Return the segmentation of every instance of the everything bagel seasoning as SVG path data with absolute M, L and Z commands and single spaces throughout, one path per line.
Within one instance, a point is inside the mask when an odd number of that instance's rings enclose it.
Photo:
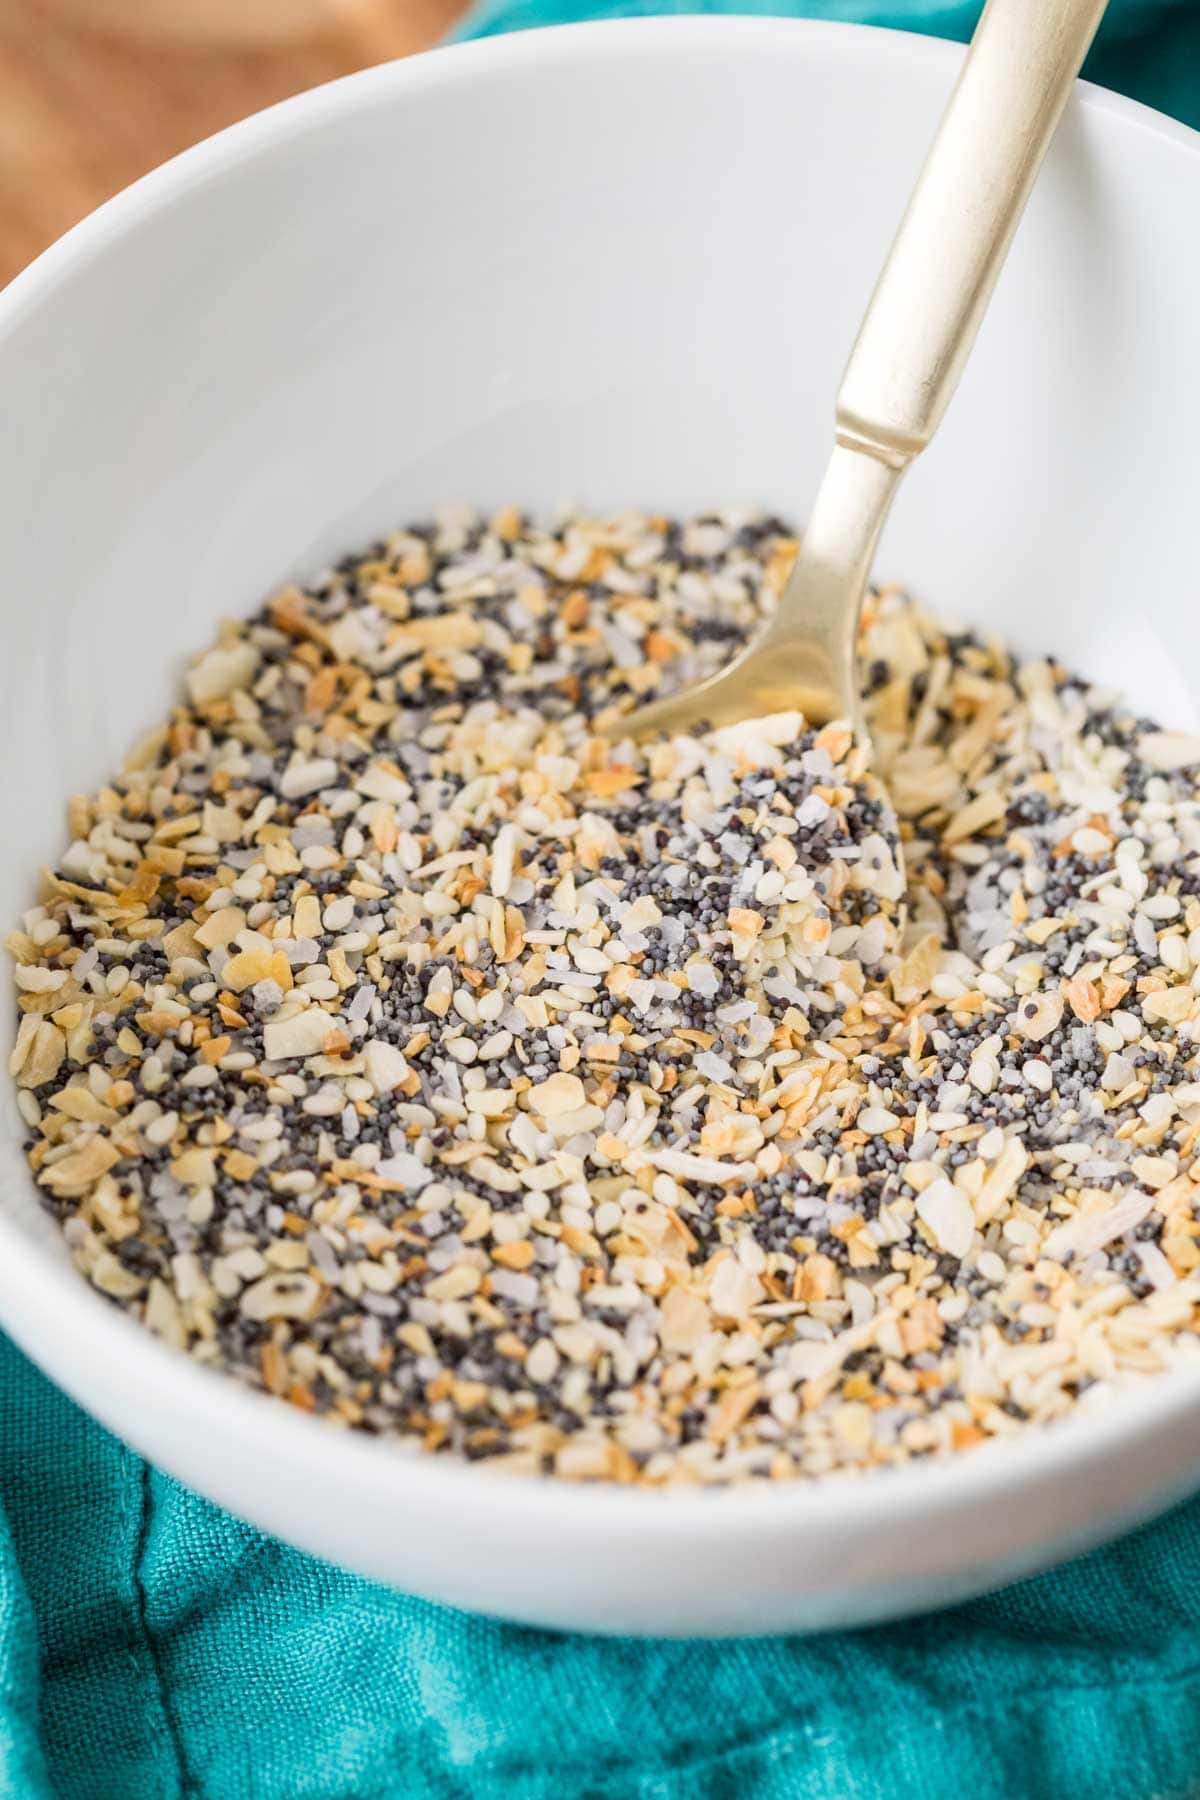
M 814 731 L 796 714 L 646 746 L 600 738 L 596 723 L 722 665 L 775 603 L 795 547 L 784 525 L 764 515 L 572 517 L 543 530 L 510 508 L 489 520 L 459 509 L 391 537 L 223 632 L 187 670 L 182 701 L 103 789 L 70 802 L 71 843 L 8 943 L 16 964 L 18 1027 L 11 1063 L 37 1186 L 87 1279 L 173 1346 L 330 1421 L 517 1470 L 658 1484 L 814 1475 L 952 1452 L 1065 1414 L 1198 1351 L 1200 901 L 1199 739 L 1160 729 L 1050 661 L 1026 661 L 938 623 L 894 591 L 870 597 L 861 647 L 874 756 L 899 816 L 904 865 L 864 747 L 840 724 Z

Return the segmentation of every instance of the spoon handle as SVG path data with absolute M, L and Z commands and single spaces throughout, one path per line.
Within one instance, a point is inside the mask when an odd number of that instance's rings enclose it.
M 951 97 L 855 342 L 840 390 L 837 412 L 838 442 L 902 469 L 928 444 L 957 385 L 1033 183 L 1103 12 L 1107 0 L 988 0 Z

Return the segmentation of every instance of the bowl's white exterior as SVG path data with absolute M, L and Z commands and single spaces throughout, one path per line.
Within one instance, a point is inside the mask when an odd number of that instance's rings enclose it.
M 276 583 L 448 498 L 684 507 L 754 499 L 800 514 L 826 455 L 835 382 L 871 280 L 954 74 L 958 51 L 908 36 L 768 20 L 681 19 L 574 28 L 463 47 L 374 71 L 291 101 L 184 156 L 98 212 L 0 295 L 0 502 L 5 558 L 0 668 L 1 917 L 30 901 L 29 867 L 61 843 L 63 795 L 102 776 L 166 699 L 165 669 Z M 302 1546 L 422 1594 L 527 1621 L 616 1632 L 747 1633 L 826 1627 L 933 1605 L 1023 1573 L 1146 1514 L 1191 1484 L 1200 1452 L 1200 1380 L 1172 1377 L 1049 1434 L 891 1476 L 723 1493 L 643 1494 L 528 1483 L 346 1437 L 171 1354 L 84 1287 L 36 1208 L 7 1095 L 0 1130 L 0 1319 L 43 1368 L 108 1425 L 201 1492 Z M 1195 722 L 1197 445 L 1200 139 L 1093 89 L 1070 109 L 944 435 L 909 480 L 879 562 L 941 607 L 1131 687 L 1140 703 L 1174 724 Z

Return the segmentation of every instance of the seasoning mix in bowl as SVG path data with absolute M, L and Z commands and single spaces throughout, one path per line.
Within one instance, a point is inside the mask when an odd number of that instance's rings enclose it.
M 1058 132 L 955 406 L 889 522 L 877 569 L 910 581 L 933 621 L 895 593 L 871 599 L 864 649 L 874 764 L 837 736 L 632 746 L 608 739 L 613 712 L 728 661 L 783 578 L 791 532 L 746 510 L 669 529 L 701 505 L 783 508 L 820 489 L 835 376 L 961 61 L 961 46 L 813 21 L 694 16 L 613 21 L 463 44 L 302 95 L 196 149 L 101 209 L 0 294 L 0 486 L 8 524 L 0 676 L 0 941 L 15 930 L 0 1080 L 0 1325 L 50 1380 L 157 1469 L 267 1534 L 414 1595 L 555 1629 L 713 1635 L 830 1629 L 951 1603 L 1098 1542 L 1193 1488 L 1200 1463 L 1200 1378 L 1192 1348 L 1192 1044 L 1191 1004 L 1193 746 L 1146 723 L 1197 732 L 1194 347 L 1200 157 L 1196 135 L 1082 83 Z M 888 893 L 890 806 L 872 816 L 878 778 L 898 804 L 907 892 Z M 598 513 L 641 505 L 644 519 L 553 524 L 564 488 Z M 479 523 L 435 511 L 454 495 L 482 505 Z M 380 545 L 330 580 L 312 579 L 345 551 Z M 738 94 L 738 142 L 711 130 Z M 177 714 L 168 680 L 197 651 Z
M 870 599 L 862 639 L 871 739 L 902 823 L 902 860 L 873 794 L 866 749 L 838 724 L 815 732 L 796 714 L 647 745 L 604 741 L 594 723 L 720 665 L 773 605 L 795 546 L 783 524 L 743 510 L 692 518 L 568 516 L 554 528 L 452 508 L 271 599 L 191 663 L 183 700 L 104 788 L 70 802 L 71 841 L 12 936 L 20 1023 L 11 1060 L 36 1184 L 88 1280 L 174 1347 L 338 1424 L 522 1471 L 653 1484 L 810 1476 L 950 1453 L 1064 1414 L 1198 1351 L 1200 1077 L 1193 1034 L 1200 949 L 1199 740 L 1160 729 L 1062 668 L 946 627 L 893 591 Z

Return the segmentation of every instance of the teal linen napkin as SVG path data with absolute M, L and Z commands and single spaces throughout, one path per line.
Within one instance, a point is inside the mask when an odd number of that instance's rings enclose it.
M 504 1626 L 399 1596 L 295 1552 L 214 1508 L 150 1467 L 89 1420 L 0 1338 L 0 1796 L 21 1800 L 955 1800 L 1197 1800 L 1200 1795 L 1200 1500 L 1101 1552 L 986 1599 L 922 1620 L 824 1638 L 681 1644 L 560 1636 Z M 1114 0 L 1090 74 L 1200 125 L 1200 8 L 1191 0 Z M 488 33 L 586 16 L 649 11 L 783 11 L 886 23 L 966 37 L 975 8 L 931 0 L 875 7 L 867 0 L 829 0 L 823 5 L 647 5 L 638 0 L 484 0 L 463 33 Z

